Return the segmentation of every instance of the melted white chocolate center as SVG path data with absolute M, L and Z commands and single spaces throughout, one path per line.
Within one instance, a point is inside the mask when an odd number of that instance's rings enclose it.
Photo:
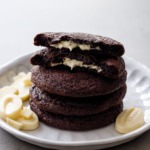
M 93 64 L 87 65 L 82 63 L 84 62 L 75 59 L 71 59 L 66 57 L 67 58 L 64 58 L 63 62 L 59 63 L 53 63 L 49 65 L 53 67 L 56 66 L 63 65 L 67 66 L 71 68 L 71 70 L 75 67 L 80 67 L 92 69 L 98 71 L 96 72 L 100 72 L 103 70 L 98 66 Z
M 51 44 L 52 47 L 59 48 L 59 49 L 63 48 L 67 48 L 71 51 L 75 48 L 79 47 L 81 50 L 90 50 L 91 48 L 90 44 L 80 44 L 70 41 L 62 41 L 59 43 L 55 44 Z M 102 49 L 98 46 L 93 49 L 97 50 L 101 50 Z

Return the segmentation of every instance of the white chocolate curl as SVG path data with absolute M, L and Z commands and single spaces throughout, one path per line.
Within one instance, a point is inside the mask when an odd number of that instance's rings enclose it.
M 127 109 L 120 113 L 116 120 L 115 128 L 118 132 L 123 133 L 128 133 L 137 129 L 144 125 L 144 114 L 142 109 L 138 108 L 130 108 L 128 109 Z

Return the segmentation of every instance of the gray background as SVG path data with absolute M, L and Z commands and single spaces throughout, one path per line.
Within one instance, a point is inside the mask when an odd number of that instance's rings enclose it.
M 123 43 L 126 49 L 126 55 L 131 57 L 150 67 L 150 1 L 148 0 L 10 0 L 0 0 L 0 59 L 0 65 L 1 65 L 14 58 L 20 55 L 34 51 L 35 51 L 41 48 L 33 46 L 33 38 L 37 33 L 49 31 L 53 31 L 86 32 L 110 37 L 120 41 Z M 28 149 L 37 150 L 43 149 L 27 143 L 20 141 L 1 129 L 0 130 L 0 150 L 24 150 Z M 133 141 L 117 147 L 113 148 L 117 150 L 124 149 L 131 149 L 136 148 L 136 150 L 148 150 L 150 146 L 150 130 L 140 137 Z

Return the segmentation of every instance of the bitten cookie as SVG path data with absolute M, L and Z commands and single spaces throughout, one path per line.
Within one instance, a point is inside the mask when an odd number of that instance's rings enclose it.
M 66 49 L 69 51 L 74 51 L 78 50 L 83 51 L 95 51 L 100 54 L 104 55 L 117 56 L 122 56 L 124 53 L 124 49 L 123 45 L 119 42 L 114 40 L 107 37 L 103 37 L 98 35 L 93 35 L 85 33 L 66 33 L 60 32 L 58 33 L 48 32 L 46 33 L 41 33 L 37 35 L 34 39 L 34 44 L 38 46 L 44 46 L 49 48 L 50 47 L 57 49 Z
M 116 118 L 122 110 L 123 108 L 123 103 L 120 103 L 120 104 L 105 111 L 96 115 L 86 116 L 82 117 L 76 116 L 68 116 L 58 115 L 44 111 L 40 110 L 35 103 L 31 101 L 30 104 L 31 109 L 38 115 L 39 119 L 48 125 L 51 126 L 62 129 L 69 130 L 77 130 L 75 131 L 88 130 L 103 127 L 110 124 L 115 121 Z
M 48 68 L 62 68 L 70 70 L 87 72 L 91 72 L 102 75 L 106 77 L 113 78 L 117 78 L 122 75 L 125 69 L 125 65 L 124 61 L 121 57 L 103 56 L 90 52 L 91 53 L 88 52 L 84 53 L 80 51 L 78 52 L 69 52 L 65 50 L 55 50 L 51 48 L 47 49 L 44 49 L 37 52 L 33 55 L 31 59 L 31 63 L 34 65 L 39 65 Z
M 35 65 L 32 69 L 32 81 L 36 86 L 49 93 L 63 96 L 76 97 L 83 97 L 96 96 L 108 94 L 113 92 L 117 90 L 125 84 L 126 79 L 127 75 L 126 70 L 119 78 L 115 79 L 110 79 L 105 77 L 90 73 L 79 72 L 75 72 L 66 70 L 56 69 L 46 69 L 42 67 L 36 66 Z
M 63 97 L 58 95 L 50 94 L 42 90 L 35 86 L 33 86 L 30 90 L 30 101 L 34 102 L 37 106 L 40 109 L 44 111 L 50 112 L 56 114 L 64 115 L 69 116 L 84 116 L 97 114 L 104 111 L 121 103 L 125 95 L 126 91 L 126 85 L 123 86 L 123 87 L 116 91 L 110 94 L 102 96 L 93 97 L 81 98 L 67 97 Z

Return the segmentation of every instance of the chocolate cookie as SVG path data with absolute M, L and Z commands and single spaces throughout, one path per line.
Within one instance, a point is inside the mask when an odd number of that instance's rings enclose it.
M 76 97 L 83 97 L 96 96 L 108 94 L 113 92 L 117 90 L 125 84 L 126 79 L 127 75 L 126 70 L 119 78 L 115 79 L 110 79 L 105 77 L 90 73 L 79 72 L 75 72 L 66 70 L 56 69 L 46 69 L 42 67 L 38 66 L 34 66 L 32 69 L 32 81 L 36 86 L 49 93 L 63 96 Z
M 94 53 L 89 53 L 74 52 L 70 52 L 63 50 L 58 50 L 56 51 L 50 48 L 51 49 L 44 49 L 34 54 L 31 59 L 31 63 L 34 65 L 39 65 L 48 68 L 52 68 L 56 67 L 59 68 L 63 68 L 71 70 L 92 72 L 95 73 L 111 78 L 117 78 L 120 76 L 121 76 L 125 69 L 125 65 L 124 60 L 120 57 L 104 56 L 98 55 Z
M 30 91 L 30 101 L 34 102 L 40 110 L 47 111 L 56 114 L 64 115 L 69 116 L 84 116 L 97 114 L 106 110 L 119 104 L 123 99 L 125 95 L 126 91 L 126 85 L 123 86 L 123 87 L 116 91 L 110 94 L 102 96 L 94 97 L 80 98 L 68 97 L 64 97 L 57 95 L 50 94 L 46 92 L 42 91 L 42 90 L 35 86 L 32 87 Z
M 83 33 L 66 33 L 60 32 L 58 33 L 48 32 L 46 33 L 41 33 L 37 35 L 34 39 L 34 44 L 38 46 L 44 46 L 49 48 L 50 47 L 57 49 L 66 49 L 69 51 L 76 51 L 77 49 L 81 51 L 95 51 L 100 54 L 115 56 L 122 56 L 124 53 L 124 48 L 122 44 L 121 43 L 107 37 L 103 37 L 98 35 L 94 35 Z
M 76 116 L 71 116 L 57 115 L 53 113 L 51 113 L 44 111 L 40 110 L 35 103 L 31 101 L 30 104 L 31 109 L 38 115 L 39 119 L 50 126 L 51 126 L 62 129 L 69 130 L 77 130 L 75 131 L 88 130 L 103 127 L 110 124 L 115 121 L 116 118 L 122 110 L 123 108 L 123 103 L 120 103 L 120 104 L 105 111 L 96 115 L 86 116 L 82 117 Z

